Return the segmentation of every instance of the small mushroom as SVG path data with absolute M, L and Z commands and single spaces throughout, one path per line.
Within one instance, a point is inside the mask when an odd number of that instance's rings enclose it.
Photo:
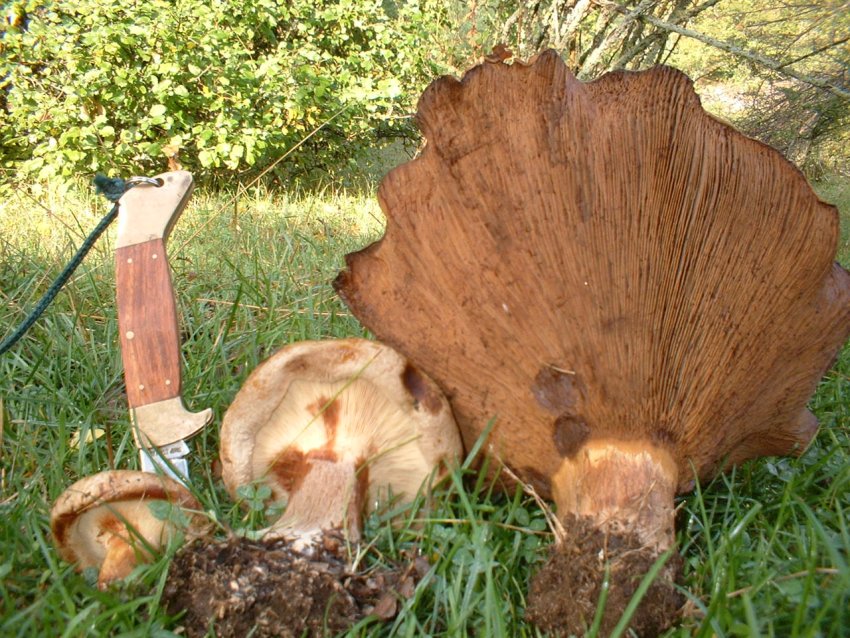
M 362 511 L 366 505 L 373 506 L 388 496 L 414 496 L 433 473 L 459 457 L 463 448 L 448 402 L 434 383 L 393 350 L 383 344 L 361 339 L 298 342 L 279 351 L 252 373 L 223 418 L 221 433 L 222 476 L 226 487 L 235 498 L 239 487 L 259 480 L 271 486 L 273 500 L 287 503 L 285 512 L 266 533 L 267 538 L 290 537 L 306 545 L 322 530 L 344 528 L 353 542 L 360 537 Z
M 56 501 L 51 511 L 51 527 L 54 540 L 62 558 L 77 565 L 78 570 L 94 567 L 99 568 L 98 586 L 102 589 L 113 581 L 126 577 L 139 562 L 148 562 L 153 553 L 163 547 L 176 531 L 174 522 L 161 520 L 154 515 L 150 506 L 154 501 L 165 501 L 189 510 L 200 510 L 201 506 L 183 485 L 167 477 L 145 472 L 121 470 L 103 472 L 81 479 L 68 488 Z

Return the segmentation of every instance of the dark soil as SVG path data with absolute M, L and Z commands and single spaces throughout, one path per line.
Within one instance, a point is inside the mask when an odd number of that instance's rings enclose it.
M 395 616 L 399 599 L 413 595 L 417 570 L 428 569 L 414 561 L 407 569 L 374 571 L 367 574 L 352 573 L 346 560 L 342 537 L 330 532 L 310 554 L 297 552 L 285 541 L 251 541 L 239 538 L 215 542 L 201 539 L 181 549 L 172 561 L 162 599 L 170 614 L 183 614 L 178 621 L 183 633 L 191 638 L 206 636 L 211 626 L 219 638 L 328 636 L 336 635 L 370 614 L 384 620 Z
M 616 533 L 599 529 L 588 519 L 572 517 L 565 521 L 566 536 L 562 544 L 553 547 L 549 561 L 533 579 L 530 588 L 526 617 L 544 631 L 556 636 L 583 635 L 593 624 L 607 563 L 609 567 L 609 589 L 598 636 L 608 636 L 617 624 L 641 581 L 659 556 L 656 550 L 643 546 L 635 532 Z M 682 558 L 675 553 L 669 559 L 642 599 L 628 626 L 641 638 L 657 636 L 678 621 L 685 600 L 672 584 L 681 581 Z

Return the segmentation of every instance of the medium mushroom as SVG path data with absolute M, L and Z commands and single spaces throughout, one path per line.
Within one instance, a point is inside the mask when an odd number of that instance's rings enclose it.
M 458 458 L 463 448 L 449 405 L 435 384 L 393 350 L 376 342 L 360 339 L 297 342 L 284 348 L 263 363 L 248 378 L 223 418 L 221 433 L 222 476 L 227 489 L 236 499 L 238 487 L 260 481 L 270 485 L 274 501 L 286 502 L 286 512 L 267 530 L 265 538 L 291 537 L 308 546 L 320 531 L 335 528 L 346 529 L 351 540 L 360 538 L 362 511 L 391 496 L 413 497 L 428 480 Z
M 334 286 L 367 329 L 405 355 L 446 392 L 468 447 L 496 419 L 486 449 L 545 497 L 553 497 L 567 532 L 560 554 L 534 584 L 528 612 L 544 629 L 580 634 L 592 623 L 607 566 L 611 584 L 601 632 L 610 632 L 649 566 L 674 546 L 674 497 L 731 465 L 762 455 L 800 453 L 814 436 L 818 424 L 805 405 L 850 330 L 850 275 L 833 261 L 838 239 L 838 211 L 818 200 L 800 172 L 775 151 L 705 114 L 687 76 L 669 68 L 613 73 L 587 84 L 577 81 L 556 53 L 548 50 L 528 64 L 490 61 L 471 69 L 461 80 L 445 77 L 431 84 L 418 103 L 418 119 L 427 142 L 420 156 L 387 174 L 377 193 L 388 223 L 383 239 L 351 256 Z M 668 584 L 651 587 L 631 624 L 642 635 L 657 633 L 675 618 L 680 599 Z M 660 580 L 675 578 L 675 557 Z
M 104 588 L 113 581 L 126 577 L 138 563 L 150 561 L 153 553 L 164 547 L 178 530 L 173 520 L 156 518 L 150 504 L 162 500 L 185 510 L 199 511 L 202 507 L 185 487 L 173 479 L 146 472 L 123 470 L 105 471 L 81 479 L 65 490 L 55 503 L 51 511 L 51 528 L 54 541 L 63 559 L 77 565 L 78 570 L 94 567 L 99 569 L 98 586 Z

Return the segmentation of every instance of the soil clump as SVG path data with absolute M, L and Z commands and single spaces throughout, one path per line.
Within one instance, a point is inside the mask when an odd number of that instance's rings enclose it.
M 562 542 L 553 546 L 548 561 L 531 581 L 526 618 L 553 636 L 583 635 L 593 624 L 608 568 L 608 590 L 599 635 L 609 636 L 645 575 L 659 557 L 658 551 L 644 545 L 634 532 L 607 532 L 594 525 L 589 519 L 569 515 L 564 525 L 566 534 Z M 678 620 L 685 600 L 673 585 L 682 581 L 682 558 L 676 552 L 667 561 L 645 594 L 630 621 L 629 626 L 640 638 L 657 637 Z
M 400 599 L 412 596 L 420 565 L 415 560 L 404 570 L 374 570 L 364 573 L 352 571 L 347 559 L 345 543 L 340 533 L 329 532 L 308 551 L 298 551 L 286 540 L 256 541 L 240 538 L 212 542 L 207 539 L 200 539 L 181 549 L 172 561 L 162 599 L 170 615 L 183 614 L 178 621 L 183 633 L 190 638 L 203 638 L 212 627 L 219 638 L 252 636 L 256 638 L 276 636 L 289 637 L 336 635 L 369 615 L 385 620 L 395 616 Z

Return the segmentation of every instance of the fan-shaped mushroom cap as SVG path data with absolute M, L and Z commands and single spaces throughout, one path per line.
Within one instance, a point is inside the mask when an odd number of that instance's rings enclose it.
M 55 503 L 51 511 L 51 527 L 54 541 L 63 559 L 76 564 L 79 571 L 93 566 L 99 568 L 98 585 L 102 587 L 115 580 L 126 577 L 139 561 L 145 562 L 150 559 L 152 551 L 157 551 L 166 544 L 175 530 L 173 522 L 156 518 L 149 507 L 153 501 L 165 501 L 189 510 L 200 510 L 201 506 L 184 486 L 170 478 L 146 472 L 115 470 L 100 473 L 81 479 L 65 490 Z
M 530 64 L 487 63 L 474 68 L 461 81 L 446 77 L 433 83 L 419 101 L 418 118 L 427 143 L 420 157 L 389 172 L 377 193 L 388 222 L 384 239 L 346 258 L 348 266 L 335 283 L 340 295 L 364 325 L 430 375 L 449 396 L 466 444 L 471 446 L 494 416 L 493 449 L 544 494 L 550 494 L 550 479 L 586 438 L 608 438 L 654 441 L 671 453 L 679 470 L 678 489 L 687 490 L 694 465 L 702 477 L 710 477 L 725 462 L 804 449 L 817 427 L 805 404 L 850 330 L 850 277 L 834 260 L 838 237 L 837 210 L 819 201 L 798 170 L 777 153 L 705 114 L 687 76 L 667 67 L 639 73 L 613 73 L 586 84 L 575 79 L 555 52 L 547 51 Z
M 343 300 L 370 331 L 408 357 L 447 392 L 467 446 L 473 444 L 495 416 L 488 449 L 544 495 L 557 498 L 560 516 L 592 516 L 599 525 L 636 525 L 641 542 L 661 548 L 672 544 L 672 495 L 692 487 L 694 470 L 706 479 L 724 467 L 756 456 L 799 452 L 809 443 L 818 425 L 805 405 L 850 330 L 850 275 L 833 262 L 838 238 L 837 210 L 819 201 L 799 171 L 776 152 L 705 114 L 688 78 L 673 69 L 613 73 L 586 84 L 575 79 L 555 52 L 547 51 L 530 64 L 484 63 L 460 79 L 440 78 L 426 90 L 418 105 L 418 118 L 427 142 L 420 156 L 388 173 L 377 193 L 388 224 L 382 240 L 350 256 L 335 285 Z
M 286 512 L 274 525 L 269 535 L 302 535 L 333 527 L 347 527 L 355 539 L 360 531 L 360 513 L 365 503 L 372 504 L 389 494 L 413 497 L 437 468 L 456 459 L 463 452 L 458 431 L 447 401 L 434 383 L 393 350 L 381 344 L 361 339 L 298 342 L 277 352 L 250 375 L 223 418 L 221 433 L 221 457 L 225 486 L 235 498 L 238 487 L 260 480 L 271 486 L 275 500 L 288 502 Z

